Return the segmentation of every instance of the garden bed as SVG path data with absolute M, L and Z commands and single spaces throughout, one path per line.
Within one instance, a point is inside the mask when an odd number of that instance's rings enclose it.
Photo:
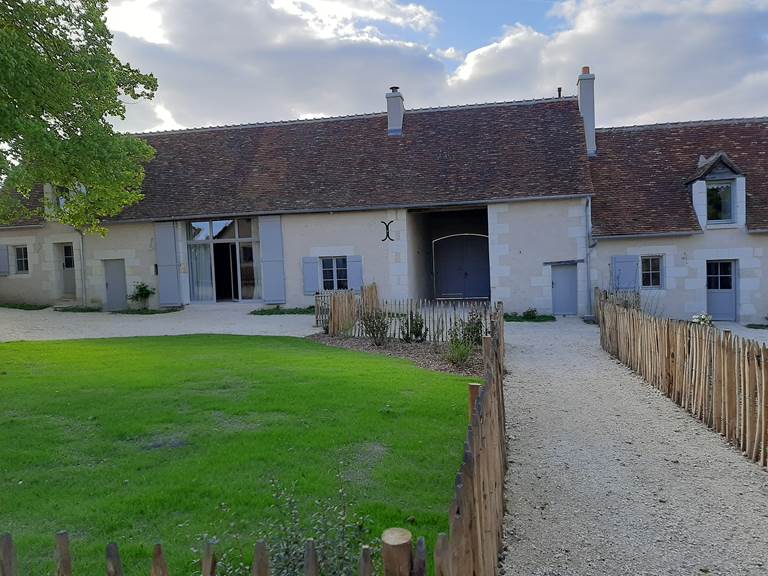
M 484 367 L 481 349 L 477 348 L 468 361 L 466 365 L 459 367 L 450 363 L 443 355 L 443 351 L 446 345 L 427 342 L 415 343 L 406 343 L 395 340 L 388 341 L 384 346 L 375 346 L 368 338 L 338 337 L 331 337 L 325 334 L 316 334 L 306 337 L 311 340 L 335 347 L 377 354 L 409 360 L 418 366 L 426 369 L 455 374 L 480 377 L 484 375 Z

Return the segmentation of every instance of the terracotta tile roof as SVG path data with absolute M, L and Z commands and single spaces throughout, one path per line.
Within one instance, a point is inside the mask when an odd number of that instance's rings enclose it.
M 188 130 L 141 135 L 158 151 L 156 157 L 147 167 L 143 190 L 146 198 L 120 215 L 120 220 L 179 218 L 210 215 L 361 209 L 390 206 L 420 206 L 491 201 L 529 197 L 592 194 L 592 189 L 585 149 L 583 127 L 575 98 L 566 98 L 406 111 L 402 137 L 388 137 L 386 114 Z
M 768 118 L 723 120 L 599 129 L 597 133 L 597 156 L 590 160 L 595 197 L 592 204 L 594 235 L 602 236 L 687 232 L 693 232 L 701 230 L 693 208 L 690 189 L 686 182 L 697 170 L 700 155 L 708 157 L 723 151 L 743 173 L 746 179 L 747 197 L 747 225 L 750 230 L 768 229 Z

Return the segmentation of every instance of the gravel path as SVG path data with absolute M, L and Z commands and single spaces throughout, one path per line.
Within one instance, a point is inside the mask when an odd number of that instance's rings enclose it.
M 166 314 L 150 315 L 128 315 L 124 314 L 57 312 L 52 309 L 28 311 L 0 308 L 0 341 L 27 340 L 56 340 L 60 339 L 171 335 L 207 333 L 249 335 L 295 336 L 303 337 L 318 332 L 318 328 L 314 327 L 314 315 L 291 315 L 253 316 L 248 313 L 255 308 L 254 304 L 228 303 L 192 305 L 180 311 Z
M 768 573 L 768 474 L 630 372 L 599 349 L 598 329 L 573 318 L 550 324 L 516 324 L 507 326 L 508 366 L 511 372 L 506 385 L 510 467 L 507 482 L 506 550 L 502 565 L 504 575 L 621 575 L 704 574 L 735 575 Z

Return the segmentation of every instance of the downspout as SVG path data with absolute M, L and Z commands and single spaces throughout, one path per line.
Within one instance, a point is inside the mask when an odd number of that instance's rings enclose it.
M 587 197 L 585 204 L 585 236 L 586 244 L 585 257 L 587 293 L 586 295 L 587 301 L 587 316 L 592 317 L 593 313 L 592 288 L 591 283 L 590 258 L 590 253 L 592 248 L 591 225 L 591 198 Z
M 80 236 L 80 257 L 81 279 L 81 285 L 82 303 L 83 307 L 87 307 L 86 281 L 86 277 L 85 268 L 86 264 L 85 251 L 85 235 L 81 230 L 77 230 Z

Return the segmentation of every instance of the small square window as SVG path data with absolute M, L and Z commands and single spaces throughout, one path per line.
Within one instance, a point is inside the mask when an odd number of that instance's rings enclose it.
M 641 286 L 644 288 L 662 288 L 662 256 L 643 256 L 641 260 Z
M 320 259 L 322 274 L 323 290 L 344 290 L 348 289 L 347 263 L 347 257 L 324 257 Z
M 25 274 L 29 273 L 29 269 L 28 248 L 25 246 L 14 246 L 15 253 L 16 271 L 17 274 Z
M 211 240 L 210 222 L 188 222 L 188 240 L 192 241 Z
M 713 182 L 707 185 L 707 218 L 708 222 L 732 222 L 734 218 L 733 199 L 733 189 L 732 182 Z

